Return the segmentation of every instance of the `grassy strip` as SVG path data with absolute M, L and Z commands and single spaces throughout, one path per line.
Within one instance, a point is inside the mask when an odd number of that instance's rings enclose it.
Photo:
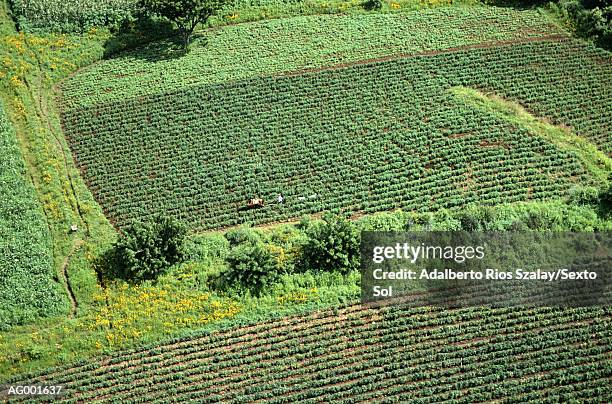
M 28 177 L 15 137 L 15 132 L 7 118 L 0 100 L 0 330 L 9 328 L 12 324 L 20 324 L 46 316 L 63 314 L 66 310 L 66 303 L 63 298 L 61 288 L 51 269 L 52 257 L 51 239 L 39 201 Z
M 605 185 L 612 170 L 612 160 L 588 140 L 573 133 L 570 128 L 554 125 L 529 113 L 520 104 L 506 100 L 494 94 L 486 94 L 474 89 L 462 87 L 454 87 L 450 91 L 468 104 L 476 108 L 490 113 L 529 130 L 530 132 L 547 140 L 563 150 L 576 153 L 586 168 L 601 186 Z

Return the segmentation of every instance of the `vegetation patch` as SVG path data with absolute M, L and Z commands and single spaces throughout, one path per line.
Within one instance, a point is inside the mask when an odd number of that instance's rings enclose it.
M 188 54 L 176 49 L 171 41 L 158 42 L 90 66 L 62 83 L 61 90 L 63 94 L 62 105 L 65 110 L 156 94 L 171 93 L 189 86 L 234 81 L 242 79 L 338 65 L 369 59 L 431 51 L 489 42 L 518 40 L 565 34 L 537 11 L 518 12 L 512 9 L 472 7 L 468 8 L 439 8 L 406 14 L 385 14 L 310 16 L 233 25 L 206 31 L 203 38 L 194 42 Z
M 15 138 L 15 132 L 5 113 L 2 103 L 0 103 L 0 331 L 12 325 L 22 324 L 44 316 L 61 315 L 67 311 L 67 303 L 59 283 L 52 271 L 52 243 L 42 210 L 26 172 L 25 165 Z
M 589 141 L 572 133 L 570 129 L 552 125 L 532 115 L 518 104 L 503 99 L 493 94 L 487 95 L 472 89 L 458 87 L 450 90 L 471 105 L 498 115 L 516 124 L 527 128 L 534 134 L 542 137 L 564 150 L 575 152 L 581 159 L 584 165 L 601 185 L 605 186 L 612 171 L 612 160 Z
M 556 116 L 560 105 L 567 105 L 560 120 L 604 148 L 611 145 L 605 120 L 589 120 L 586 128 L 582 110 L 571 105 L 579 96 L 590 99 L 593 107 L 610 114 L 610 93 L 605 90 L 604 78 L 612 76 L 611 66 L 595 63 L 602 54 L 575 41 L 553 41 L 460 51 L 398 59 L 292 76 L 258 78 L 234 83 L 194 87 L 170 93 L 63 111 L 64 129 L 85 180 L 117 227 L 165 211 L 196 229 L 210 229 L 247 223 L 267 223 L 331 209 L 342 209 L 354 212 L 370 212 L 397 209 L 426 211 L 463 206 L 473 202 L 492 205 L 504 202 L 560 197 L 576 184 L 594 182 L 575 153 L 561 148 L 544 138 L 530 135 L 527 127 L 463 102 L 447 90 L 455 86 L 482 88 L 525 102 L 537 110 L 548 111 L 540 116 Z M 550 85 L 550 77 L 572 76 L 572 80 Z M 253 199 L 264 199 L 261 205 L 253 207 L 248 204 Z M 278 203 L 278 194 L 285 195 L 283 203 Z

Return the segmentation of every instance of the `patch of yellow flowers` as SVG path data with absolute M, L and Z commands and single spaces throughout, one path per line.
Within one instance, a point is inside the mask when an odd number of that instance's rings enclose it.
M 304 303 L 307 301 L 312 299 L 317 293 L 317 288 L 312 288 L 306 291 L 297 291 L 288 293 L 277 297 L 277 302 L 281 305 L 294 303 Z
M 100 309 L 83 320 L 82 325 L 90 330 L 105 330 L 105 340 L 95 342 L 98 349 L 121 346 L 130 341 L 138 339 L 145 333 L 156 333 L 169 334 L 181 328 L 202 326 L 211 322 L 233 317 L 242 309 L 238 303 L 230 299 L 211 298 L 210 294 L 192 290 L 176 290 L 167 285 L 157 286 L 129 286 L 124 284 L 117 288 L 107 289 L 94 296 L 94 300 L 99 303 Z

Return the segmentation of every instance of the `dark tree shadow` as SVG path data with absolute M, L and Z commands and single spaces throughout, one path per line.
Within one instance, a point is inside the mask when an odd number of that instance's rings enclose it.
M 491 0 L 486 4 L 492 5 L 498 7 L 511 8 L 523 10 L 530 9 L 546 5 L 551 0 Z
M 110 58 L 121 57 L 128 55 L 142 58 L 151 62 L 181 57 L 185 53 L 179 41 L 176 37 L 176 33 L 171 23 L 162 19 L 151 17 L 143 14 L 136 16 L 136 21 L 127 21 L 108 39 L 104 45 L 104 58 Z
M 147 62 L 156 62 L 166 60 L 178 59 L 186 55 L 193 46 L 206 46 L 208 40 L 203 33 L 194 34 L 190 46 L 185 49 L 182 40 L 173 30 L 172 35 L 140 41 L 132 46 L 128 46 L 123 45 L 122 51 L 117 51 L 104 56 L 107 58 L 130 57 L 143 60 Z M 120 39 L 113 39 L 116 41 Z M 115 44 L 110 46 L 116 46 Z

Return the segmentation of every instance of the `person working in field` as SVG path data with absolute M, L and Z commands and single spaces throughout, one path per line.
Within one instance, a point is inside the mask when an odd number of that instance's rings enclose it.
M 277 198 L 279 204 L 283 204 L 285 200 L 285 199 L 282 193 L 279 193 L 278 197 Z

